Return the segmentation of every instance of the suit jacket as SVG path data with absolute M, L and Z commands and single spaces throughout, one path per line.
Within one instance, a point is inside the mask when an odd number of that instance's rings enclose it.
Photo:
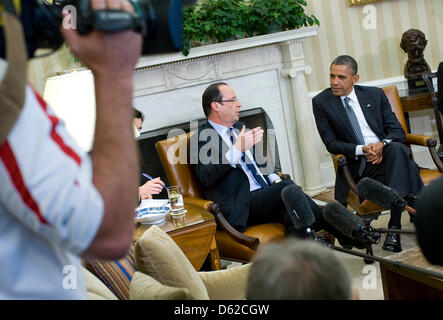
M 352 177 L 357 177 L 360 159 L 355 159 L 355 150 L 358 143 L 350 122 L 340 98 L 333 95 L 332 90 L 328 88 L 313 98 L 313 110 L 318 131 L 328 151 L 333 154 L 341 153 L 347 158 Z M 405 143 L 406 137 L 404 130 L 393 112 L 390 104 L 382 89 L 375 87 L 359 86 L 355 85 L 354 88 L 365 118 L 368 124 L 375 134 L 380 140 L 387 139 L 398 142 Z M 350 188 L 345 179 L 341 169 L 336 174 L 335 193 L 335 199 L 342 203 L 346 203 L 347 194 Z
M 204 192 L 207 199 L 218 203 L 225 217 L 233 227 L 242 232 L 246 227 L 249 215 L 250 191 L 250 184 L 247 176 L 240 166 L 232 167 L 227 161 L 225 154 L 229 149 L 229 147 L 218 134 L 217 132 L 208 122 L 199 127 L 198 132 L 191 137 L 191 139 L 198 139 L 198 160 L 196 165 L 191 166 L 204 187 Z M 237 122 L 234 126 L 235 129 L 241 130 L 243 123 Z M 210 130 L 213 134 L 209 135 L 204 130 Z M 263 163 L 261 158 L 258 163 Z

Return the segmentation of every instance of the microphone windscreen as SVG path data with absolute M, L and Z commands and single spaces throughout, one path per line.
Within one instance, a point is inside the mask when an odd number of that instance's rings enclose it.
M 358 228 L 364 225 L 362 219 L 348 210 L 342 205 L 336 202 L 327 203 L 323 209 L 323 216 L 326 221 L 332 226 L 349 238 L 356 240 L 361 240 L 357 238 L 355 233 Z
M 363 198 L 371 201 L 375 203 L 381 207 L 385 209 L 390 209 L 401 199 L 398 193 L 394 189 L 390 188 L 375 180 L 368 177 L 365 177 L 358 182 L 357 187 L 357 192 L 359 196 Z
M 295 229 L 300 230 L 305 229 L 311 226 L 315 221 L 315 217 L 310 207 L 305 194 L 301 188 L 295 184 L 291 184 L 283 188 L 281 192 L 281 197 L 286 208 L 290 214 L 290 216 L 294 225 Z

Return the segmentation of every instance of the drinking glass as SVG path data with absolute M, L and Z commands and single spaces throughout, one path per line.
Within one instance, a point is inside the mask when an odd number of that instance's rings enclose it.
M 183 198 L 182 194 L 182 190 L 180 186 L 171 186 L 167 188 L 169 201 L 171 206 L 171 210 L 170 214 L 172 215 L 185 214 Z

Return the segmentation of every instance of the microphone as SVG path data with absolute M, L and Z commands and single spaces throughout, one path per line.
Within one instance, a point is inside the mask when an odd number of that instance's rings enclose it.
M 407 205 L 407 201 L 400 197 L 398 193 L 393 189 L 369 177 L 365 177 L 358 182 L 357 187 L 357 192 L 360 197 L 367 199 L 375 203 L 384 209 L 397 209 L 402 211 L 405 209 L 411 213 L 415 213 L 415 209 Z
M 365 254 L 357 251 L 347 249 L 332 245 L 327 246 L 336 251 L 342 252 L 356 256 L 362 257 L 369 260 L 388 264 L 396 268 L 403 270 L 407 270 L 417 272 L 420 274 L 425 274 L 438 279 L 443 280 L 443 274 L 439 272 L 431 270 L 426 269 L 398 261 L 394 261 L 384 258 L 372 255 Z
M 390 233 L 407 234 L 416 234 L 416 231 L 414 230 L 396 229 L 391 229 L 379 228 L 375 228 L 374 230 L 375 232 L 384 233 Z
M 364 248 L 369 246 L 369 245 L 378 243 L 381 237 L 381 234 L 375 231 L 374 228 L 365 226 L 363 220 L 340 204 L 336 202 L 329 202 L 323 209 L 323 217 L 330 225 L 338 230 L 345 236 L 355 241 L 353 245 L 359 248 Z
M 315 217 L 311 209 L 304 193 L 300 187 L 294 184 L 292 184 L 283 188 L 281 192 L 281 197 L 286 208 L 290 213 L 291 211 L 290 217 L 296 230 L 302 230 L 306 232 L 311 239 L 316 240 L 317 238 L 315 231 L 309 228 L 315 223 Z

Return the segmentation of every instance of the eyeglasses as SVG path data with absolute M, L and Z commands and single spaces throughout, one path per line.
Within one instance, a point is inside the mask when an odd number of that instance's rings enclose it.
M 225 100 L 220 100 L 215 102 L 221 103 L 226 102 L 230 102 L 234 103 L 240 100 L 239 99 L 237 96 L 236 98 Z

